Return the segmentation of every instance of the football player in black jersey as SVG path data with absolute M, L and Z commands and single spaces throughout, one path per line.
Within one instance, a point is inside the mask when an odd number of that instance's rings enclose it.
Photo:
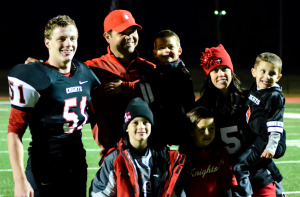
M 44 34 L 45 38 L 45 44 L 49 52 L 49 57 L 47 62 L 37 62 L 26 65 L 20 64 L 13 67 L 8 76 L 10 94 L 11 110 L 8 128 L 8 147 L 15 185 L 15 196 L 86 196 L 87 165 L 83 146 L 81 138 L 82 134 L 81 129 L 88 119 L 86 110 L 90 103 L 91 99 L 91 91 L 100 85 L 100 82 L 90 69 L 83 63 L 73 60 L 77 47 L 78 31 L 75 22 L 68 16 L 64 15 L 60 15 L 49 20 L 46 25 Z M 32 138 L 28 152 L 29 156 L 25 173 L 23 164 L 24 154 L 23 149 L 22 138 L 28 125 Z

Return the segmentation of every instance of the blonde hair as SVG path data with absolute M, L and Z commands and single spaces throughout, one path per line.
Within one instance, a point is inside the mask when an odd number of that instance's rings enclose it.
M 57 27 L 67 27 L 69 25 L 74 25 L 76 28 L 77 29 L 77 26 L 76 26 L 75 21 L 68 16 L 66 15 L 59 15 L 53 18 L 48 21 L 45 27 L 44 34 L 44 36 L 45 38 L 50 40 L 54 29 Z M 78 29 L 77 31 L 77 35 L 78 33 Z
M 272 64 L 278 68 L 279 69 L 279 73 L 283 72 L 282 71 L 282 61 L 280 57 L 273 53 L 267 52 L 263 52 L 265 53 L 262 53 L 258 56 L 257 57 L 254 65 L 255 69 L 257 65 L 262 61 L 268 62 Z

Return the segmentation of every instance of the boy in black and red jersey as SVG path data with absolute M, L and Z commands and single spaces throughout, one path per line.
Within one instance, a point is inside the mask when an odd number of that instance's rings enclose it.
M 148 140 L 152 132 L 151 129 L 154 123 L 153 120 L 153 115 L 147 103 L 138 97 L 132 100 L 128 105 L 125 112 L 123 127 L 123 131 L 129 134 L 119 141 L 118 148 L 111 149 L 106 157 L 104 157 L 102 165 L 92 182 L 90 190 L 90 196 L 106 196 L 129 197 L 152 196 L 158 196 L 163 197 L 172 196 L 173 188 L 182 169 L 185 161 L 185 156 L 177 151 L 171 150 L 166 146 L 164 147 L 154 147 Z
M 76 196 L 81 197 L 86 195 L 87 165 L 85 156 L 86 154 L 81 140 L 82 136 L 81 129 L 88 119 L 88 115 L 86 111 L 91 101 L 91 92 L 100 85 L 99 80 L 89 68 L 83 63 L 73 59 L 77 48 L 78 31 L 75 22 L 68 16 L 62 16 L 60 15 L 48 21 L 45 28 L 45 44 L 49 52 L 49 57 L 47 62 L 37 62 L 26 65 L 20 64 L 13 67 L 8 76 L 10 94 L 11 110 L 9 121 L 7 138 L 10 160 L 12 168 L 15 185 L 14 192 L 16 196 Z M 28 125 L 32 138 L 28 152 L 29 156 L 25 174 L 23 163 L 24 156 L 22 138 Z
M 251 90 L 246 103 L 248 110 L 246 114 L 246 119 L 250 128 L 256 135 L 256 139 L 251 147 L 250 152 L 243 162 L 250 164 L 257 162 L 262 158 L 265 158 L 264 162 L 269 163 L 268 166 L 274 180 L 278 182 L 282 181 L 282 177 L 274 162 L 271 160 L 274 156 L 277 150 L 278 143 L 283 133 L 283 117 L 285 105 L 285 100 L 281 88 L 277 83 L 282 76 L 281 72 L 282 68 L 282 62 L 279 56 L 272 53 L 266 52 L 260 54 L 256 59 L 255 66 L 251 70 L 253 76 L 256 80 L 256 85 Z M 255 187 L 255 180 L 252 180 L 252 187 Z M 256 196 L 259 191 L 255 191 L 254 194 Z M 275 185 L 273 185 L 273 186 L 275 190 Z

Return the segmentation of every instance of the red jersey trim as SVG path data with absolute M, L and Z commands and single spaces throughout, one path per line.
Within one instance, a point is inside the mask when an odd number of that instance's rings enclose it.
M 69 77 L 71 72 L 67 72 L 69 73 L 60 73 L 66 77 Z M 56 69 L 58 68 L 52 65 L 50 65 L 48 61 L 45 62 L 45 63 L 53 67 Z
M 29 122 L 30 118 L 30 114 L 29 112 L 25 112 L 14 108 L 11 108 L 11 110 L 9 120 L 8 129 L 8 133 L 10 132 L 18 134 L 19 136 L 23 136 L 23 135 L 25 132 Z

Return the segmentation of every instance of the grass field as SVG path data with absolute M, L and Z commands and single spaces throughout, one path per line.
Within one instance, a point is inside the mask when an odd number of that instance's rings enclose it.
M 287 151 L 284 157 L 275 161 L 284 176 L 284 180 L 281 182 L 288 197 L 300 197 L 300 134 L 299 127 L 300 129 L 300 104 L 286 104 L 285 116 L 284 121 L 284 126 L 287 131 Z M 0 197 L 12 197 L 13 195 L 14 186 L 8 153 L 6 135 L 7 137 L 7 126 L 10 109 L 8 102 L 1 102 L 0 105 L 0 176 Z M 99 155 L 100 149 L 93 140 L 89 125 L 86 125 L 83 129 L 83 140 L 85 148 L 87 152 L 88 172 L 88 187 L 98 168 Z M 24 134 L 23 140 L 25 155 L 25 159 L 24 164 L 27 160 L 27 148 L 31 139 L 28 131 Z

